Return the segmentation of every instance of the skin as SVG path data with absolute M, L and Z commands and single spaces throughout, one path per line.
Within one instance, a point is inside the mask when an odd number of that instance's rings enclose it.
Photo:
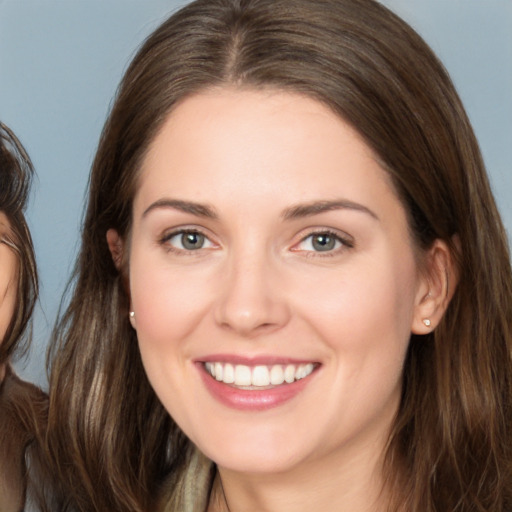
M 16 301 L 16 286 L 17 264 L 17 257 L 11 248 L 4 243 L 0 243 L 0 343 L 1 343 L 14 313 Z M 0 211 L 0 238 L 10 231 L 10 224 L 8 219 L 4 213 Z M 5 375 L 5 364 L 0 365 L 0 383 Z
M 449 299 L 446 287 L 447 249 L 440 241 L 420 258 L 408 230 L 406 214 L 387 176 L 358 134 L 323 105 L 303 96 L 273 91 L 218 89 L 188 98 L 172 112 L 153 142 L 143 165 L 133 207 L 133 223 L 129 249 L 112 229 L 106 236 L 115 262 L 128 249 L 131 303 L 142 359 L 151 383 L 167 410 L 191 440 L 218 465 L 222 485 L 230 511 L 378 510 L 384 499 L 380 465 L 389 430 L 399 403 L 403 363 L 411 332 L 423 334 L 436 327 Z M 245 357 L 283 357 L 315 362 L 317 367 L 300 393 L 280 406 L 261 411 L 240 411 L 220 403 L 207 391 L 196 362 L 214 353 Z M 205 245 L 198 250 L 184 250 L 179 230 L 192 229 L 205 235 Z M 297 206 L 328 201 L 343 202 L 343 207 L 297 216 Z M 213 210 L 214 218 L 161 203 L 171 200 L 199 203 Z M 321 252 L 312 244 L 312 233 L 329 233 L 337 240 L 332 250 Z M 424 318 L 432 320 L 427 329 Z

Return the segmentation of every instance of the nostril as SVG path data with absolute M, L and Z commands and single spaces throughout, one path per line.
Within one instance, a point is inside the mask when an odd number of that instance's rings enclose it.
M 234 332 L 244 337 L 250 338 L 277 330 L 287 322 L 268 322 L 270 321 L 260 322 L 256 319 L 247 317 L 242 317 L 237 319 L 232 318 L 219 323 L 220 327 L 225 330 Z
M 216 304 L 213 310 L 216 324 L 226 330 L 232 331 L 246 337 L 264 333 L 280 328 L 288 322 L 289 314 L 287 301 L 275 284 L 275 280 L 270 280 L 264 272 L 243 272 L 239 269 L 227 275 L 223 283 L 224 288 L 216 295 Z M 266 267 L 266 272 L 270 271 Z

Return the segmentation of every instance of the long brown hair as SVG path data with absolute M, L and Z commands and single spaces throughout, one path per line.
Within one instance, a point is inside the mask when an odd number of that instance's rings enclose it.
M 47 421 L 48 404 L 46 395 L 37 387 L 18 378 L 8 364 L 14 358 L 19 357 L 27 351 L 30 341 L 30 320 L 38 295 L 38 278 L 32 238 L 24 215 L 34 171 L 30 158 L 19 140 L 7 126 L 0 122 L 0 210 L 8 218 L 9 226 L 1 235 L 0 243 L 6 244 L 17 256 L 17 273 L 16 308 L 3 338 L 0 342 L 0 365 L 7 365 L 5 377 L 0 384 L 0 477 L 0 485 L 3 489 L 0 499 L 0 508 L 10 510 L 22 510 L 27 501 L 43 510 L 50 510 L 45 501 L 49 495 L 51 484 L 41 447 Z
M 27 334 L 27 328 L 38 294 L 38 280 L 32 239 L 24 216 L 31 183 L 34 172 L 30 158 L 21 144 L 12 131 L 4 124 L 0 122 L 0 211 L 4 213 L 9 221 L 10 229 L 2 235 L 0 242 L 9 246 L 17 255 L 18 261 L 17 307 L 0 346 L 0 364 L 4 364 L 13 354 L 20 355 L 27 351 L 29 338 Z
M 429 336 L 412 337 L 404 369 L 403 396 L 386 453 L 386 473 L 392 498 L 391 510 L 441 511 L 504 511 L 512 506 L 512 392 L 511 373 L 512 277 L 505 233 L 489 186 L 479 148 L 465 111 L 445 69 L 422 39 L 407 24 L 374 0 L 200 0 L 190 3 L 166 21 L 145 42 L 127 70 L 103 132 L 91 174 L 88 206 L 69 305 L 54 332 L 51 386 L 50 444 L 60 476 L 68 483 L 71 504 L 80 510 L 148 511 L 156 486 L 167 473 L 184 471 L 188 443 L 156 398 L 144 373 L 135 336 L 128 322 L 128 300 L 123 276 L 115 269 L 105 240 L 106 231 L 113 227 L 126 239 L 130 231 L 132 205 L 140 167 L 148 147 L 174 106 L 199 90 L 222 85 L 257 88 L 273 88 L 305 94 L 325 104 L 359 132 L 387 170 L 408 213 L 410 227 L 419 248 L 426 249 L 438 238 L 448 243 L 456 260 L 459 284 L 441 324 Z

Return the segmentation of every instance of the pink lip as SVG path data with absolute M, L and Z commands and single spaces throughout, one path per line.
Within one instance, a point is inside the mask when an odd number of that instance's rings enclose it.
M 216 380 L 207 372 L 202 362 L 198 362 L 196 366 L 207 389 L 214 398 L 224 405 L 234 409 L 245 411 L 263 411 L 277 407 L 289 401 L 303 391 L 306 386 L 310 383 L 311 379 L 317 372 L 315 371 L 307 377 L 289 384 L 284 384 L 277 386 L 259 390 L 250 390 L 240 389 Z M 265 358 L 260 364 L 287 364 L 280 361 L 269 363 L 269 359 Z M 233 358 L 224 358 L 211 359 L 217 361 L 232 362 Z M 234 364 L 248 364 L 246 359 L 242 361 Z M 252 364 L 256 364 L 257 359 L 252 359 Z
M 266 355 L 250 357 L 244 356 L 239 356 L 231 354 L 213 354 L 196 359 L 196 362 L 206 363 L 207 362 L 218 362 L 220 361 L 233 364 L 240 364 L 249 366 L 264 365 L 269 366 L 279 364 L 283 365 L 292 364 L 298 365 L 301 364 L 306 364 L 315 361 L 302 359 L 289 358 L 274 356 L 264 356 Z

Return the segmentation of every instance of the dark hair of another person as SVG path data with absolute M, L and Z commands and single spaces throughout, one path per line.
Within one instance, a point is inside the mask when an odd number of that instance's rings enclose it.
M 0 122 L 0 211 L 4 213 L 10 222 L 10 231 L 4 234 L 1 243 L 7 244 L 16 254 L 18 258 L 18 273 L 17 300 L 15 312 L 0 346 L 0 364 L 4 363 L 15 353 L 19 355 L 23 354 L 27 348 L 29 336 L 25 336 L 38 293 L 38 280 L 32 239 L 24 216 L 33 173 L 33 166 L 24 148 L 14 134 L 7 126 Z
M 114 228 L 128 240 L 141 165 L 152 141 L 177 104 L 193 94 L 216 87 L 278 90 L 305 95 L 326 105 L 358 131 L 389 174 L 408 215 L 411 232 L 419 250 L 427 250 L 436 239 L 446 241 L 455 259 L 459 283 L 447 312 L 435 331 L 425 336 L 412 336 L 404 368 L 403 394 L 387 447 L 385 473 L 392 500 L 389 510 L 427 512 L 506 511 L 512 508 L 512 370 L 512 278 L 505 232 L 490 189 L 479 148 L 463 106 L 445 69 L 423 40 L 402 20 L 374 0 L 200 0 L 190 3 L 166 21 L 144 43 L 125 74 L 102 135 L 92 170 L 88 204 L 70 302 L 54 333 L 51 389 L 50 444 L 59 474 L 67 483 L 74 508 L 81 510 L 149 511 L 158 483 L 170 472 L 182 472 L 186 466 L 187 441 L 159 402 L 144 373 L 135 333 L 129 325 L 126 276 L 115 269 L 105 238 L 108 228 Z
M 34 171 L 30 159 L 19 140 L 7 126 L 0 122 L 0 211 L 8 218 L 9 226 L 1 235 L 0 243 L 6 244 L 17 255 L 16 283 L 16 305 L 13 316 L 0 343 L 0 364 L 7 366 L 5 377 L 0 384 L 0 481 L 7 493 L 0 496 L 0 509 L 7 505 L 7 510 L 24 510 L 28 502 L 42 511 L 53 510 L 50 497 L 53 486 L 42 448 L 47 421 L 48 403 L 46 395 L 34 385 L 18 378 L 10 367 L 10 361 L 26 353 L 30 340 L 30 320 L 38 294 L 38 279 L 32 239 L 24 215 Z

